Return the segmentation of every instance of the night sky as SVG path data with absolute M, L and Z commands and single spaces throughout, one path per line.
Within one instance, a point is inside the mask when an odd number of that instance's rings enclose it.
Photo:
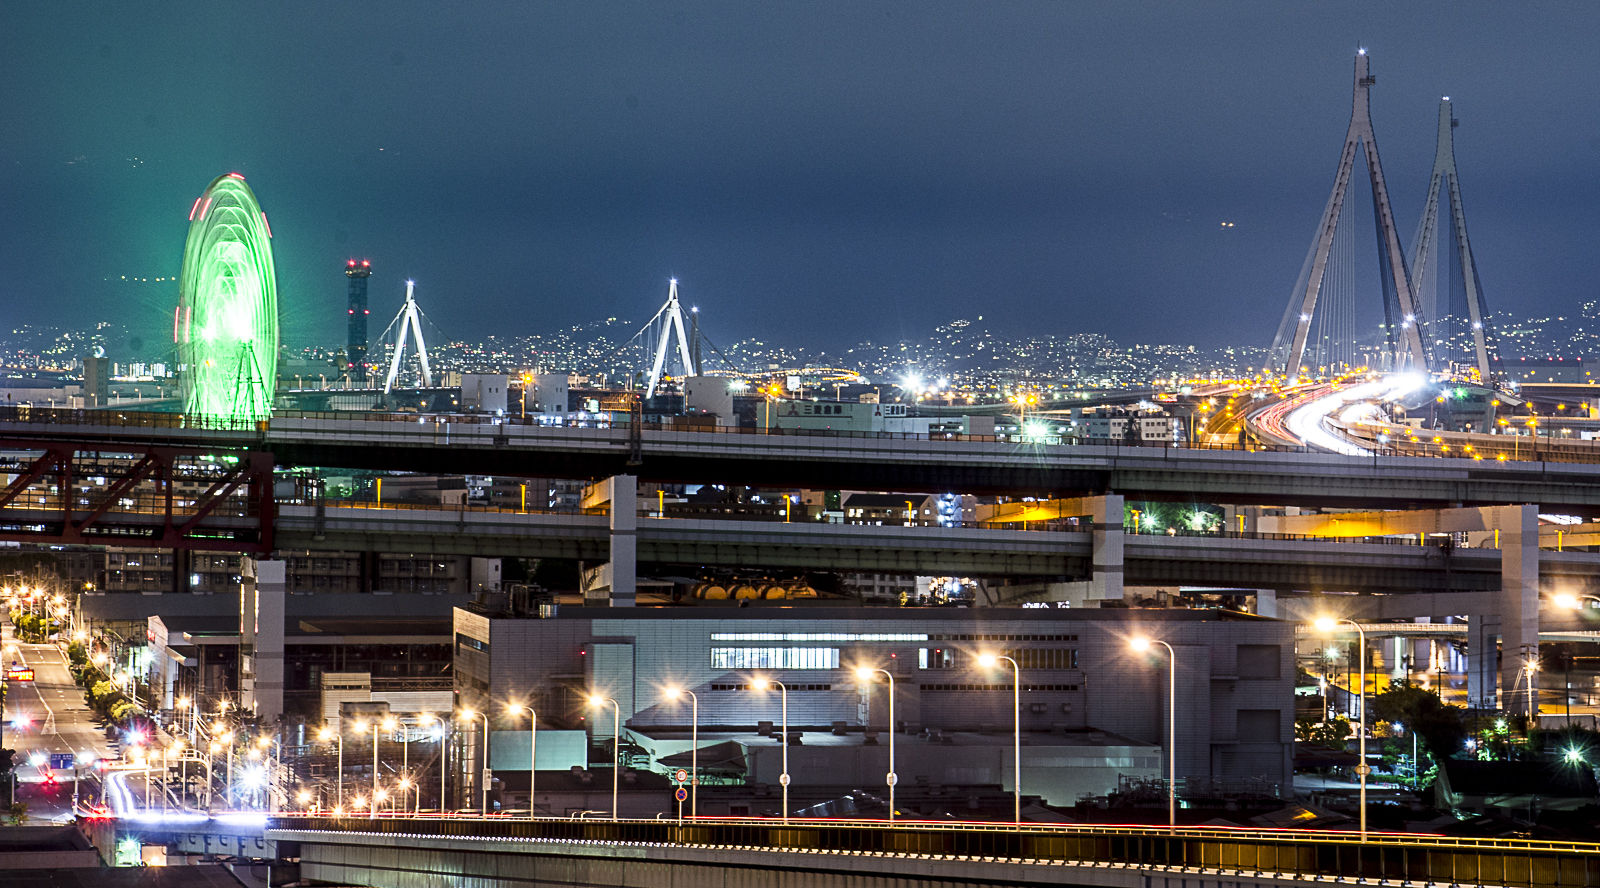
M 375 333 L 399 306 L 406 276 L 416 278 L 421 306 L 453 338 L 536 331 L 613 316 L 643 321 L 661 303 L 671 274 L 719 343 L 749 336 L 832 348 L 919 334 L 951 318 L 978 316 L 1004 334 L 1101 332 L 1129 341 L 1268 344 L 1330 189 L 1348 114 L 1352 53 L 1367 45 L 1376 75 L 1373 117 L 1404 244 L 1409 243 L 1425 198 L 1439 96 L 1454 98 L 1458 163 L 1480 272 L 1493 307 L 1534 314 L 1568 313 L 1597 294 L 1594 253 L 1600 237 L 1600 3 L 976 2 L 301 4 L 167 1 L 151 4 L 0 3 L 0 300 L 6 325 L 122 319 L 158 332 L 176 303 L 176 284 L 123 285 L 118 278 L 177 275 L 191 202 L 216 174 L 242 171 L 272 220 L 286 343 L 340 340 L 345 258 L 372 259 Z

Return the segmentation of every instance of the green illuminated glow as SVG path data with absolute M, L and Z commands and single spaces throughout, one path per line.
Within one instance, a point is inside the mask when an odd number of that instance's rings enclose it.
M 254 194 L 238 174 L 226 174 L 214 180 L 193 207 L 180 280 L 180 300 L 174 320 L 174 340 L 183 366 L 184 409 L 187 414 L 234 420 L 265 420 L 270 414 L 277 374 L 278 334 L 277 292 L 268 225 Z

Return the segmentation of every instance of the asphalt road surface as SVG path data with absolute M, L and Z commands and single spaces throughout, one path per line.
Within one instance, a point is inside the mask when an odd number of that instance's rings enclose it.
M 53 772 L 56 782 L 54 790 L 45 780 L 50 773 L 48 754 L 72 754 L 90 761 L 114 755 L 106 737 L 71 676 L 65 653 L 52 644 L 22 644 L 15 640 L 14 629 L 7 621 L 0 628 L 4 665 L 8 667 L 14 662 L 35 669 L 34 682 L 9 682 L 0 745 L 17 750 L 18 800 L 28 803 L 30 819 L 70 820 L 72 814 L 73 772 L 70 768 Z M 83 802 L 98 802 L 99 782 L 85 769 L 80 794 Z

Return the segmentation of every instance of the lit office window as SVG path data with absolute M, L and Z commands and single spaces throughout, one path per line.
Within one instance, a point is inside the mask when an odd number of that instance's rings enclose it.
M 927 641 L 930 637 L 926 634 L 859 633 L 712 633 L 712 641 L 772 641 L 795 642 L 894 642 Z
M 711 648 L 711 667 L 718 669 L 838 669 L 840 656 L 838 648 L 757 647 L 723 648 Z

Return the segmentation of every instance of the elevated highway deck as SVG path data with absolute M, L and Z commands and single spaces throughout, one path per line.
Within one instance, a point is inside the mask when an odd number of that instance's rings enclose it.
M 1020 530 L 968 527 L 921 527 L 644 517 L 638 523 L 638 561 L 658 565 L 714 565 L 1027 577 L 1083 577 L 1090 574 L 1093 542 L 1091 531 Z M 1205 535 L 1126 534 L 1123 539 L 1126 582 L 1131 585 L 1189 585 L 1291 590 L 1394 592 L 1495 590 L 1501 583 L 1501 551 L 1408 545 L 1398 539 L 1384 542 L 1319 539 L 1285 535 L 1228 533 Z M 321 514 L 312 506 L 282 506 L 275 533 L 283 549 L 410 552 L 461 555 L 543 557 L 604 561 L 609 550 L 609 528 L 605 515 L 529 514 L 496 510 L 341 507 L 328 505 Z M 1568 550 L 1541 555 L 1544 583 L 1592 583 L 1600 574 L 1600 553 Z
M 387 414 L 280 415 L 260 425 L 212 427 L 178 415 L 10 408 L 0 408 L 0 447 L 25 448 L 31 443 L 69 442 L 85 448 L 114 449 L 120 442 L 272 453 L 276 465 L 529 477 L 604 478 L 629 472 L 647 481 L 735 483 L 778 487 L 1062 495 L 1113 491 L 1132 499 L 1197 499 L 1214 502 L 1395 508 L 1534 503 L 1546 510 L 1600 516 L 1600 476 L 1585 462 L 1478 461 L 1447 456 L 1346 456 L 1285 448 L 1268 450 L 1058 443 L 974 436 L 861 435 L 770 430 L 691 430 L 549 427 L 497 417 Z

